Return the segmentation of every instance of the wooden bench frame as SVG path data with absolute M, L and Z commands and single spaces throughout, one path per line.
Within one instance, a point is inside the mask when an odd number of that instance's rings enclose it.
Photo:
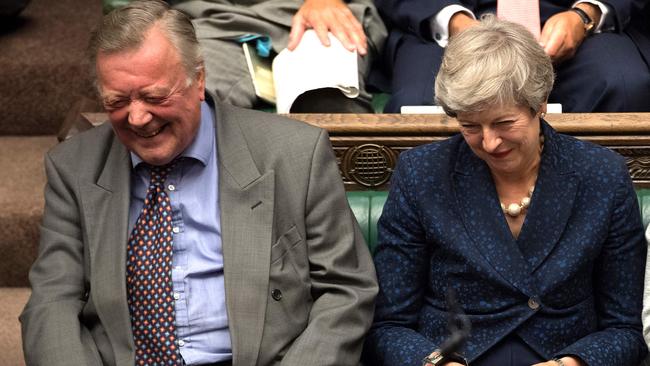
M 331 140 L 347 190 L 385 189 L 400 152 L 422 144 L 444 139 L 458 132 L 458 126 L 456 120 L 445 115 L 355 114 L 291 114 L 286 116 L 326 129 L 329 133 Z M 650 113 L 566 113 L 564 114 L 547 114 L 546 119 L 558 132 L 570 135 L 608 147 L 625 157 L 632 178 L 637 188 L 650 188 Z M 63 136 L 67 137 L 73 134 L 104 122 L 108 118 L 102 113 L 81 113 L 79 118 Z
M 422 144 L 444 139 L 458 132 L 458 125 L 455 119 L 444 115 L 356 114 L 294 114 L 288 116 L 328 130 L 347 190 L 372 189 L 384 189 L 400 152 Z M 566 113 L 564 114 L 547 114 L 546 119 L 558 132 L 570 135 L 608 147 L 625 157 L 630 173 L 637 188 L 650 188 L 650 113 Z

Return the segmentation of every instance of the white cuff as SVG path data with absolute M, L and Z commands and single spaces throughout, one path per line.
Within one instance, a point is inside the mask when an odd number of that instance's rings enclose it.
M 447 6 L 437 13 L 433 19 L 432 24 L 432 36 L 435 42 L 441 47 L 446 47 L 449 37 L 449 23 L 452 16 L 459 12 L 463 12 L 475 19 L 476 19 L 475 15 L 468 9 L 460 5 L 454 5 L 456 4 Z
M 594 33 L 601 33 L 601 29 L 606 19 L 610 12 L 607 6 L 603 3 L 599 1 L 595 0 L 580 0 L 575 2 L 572 6 L 573 7 L 580 3 L 588 3 L 596 6 L 600 9 L 601 13 L 601 16 L 599 22 L 595 25 L 594 29 Z

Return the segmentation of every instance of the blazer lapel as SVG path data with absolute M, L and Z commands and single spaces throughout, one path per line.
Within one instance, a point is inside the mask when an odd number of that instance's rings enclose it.
M 82 187 L 81 203 L 83 208 L 86 229 L 85 234 L 89 249 L 91 289 L 97 311 L 116 352 L 117 365 L 130 365 L 133 361 L 133 345 L 128 306 L 126 299 L 126 285 L 125 281 L 127 236 L 130 195 L 130 174 L 131 164 L 127 150 L 115 137 L 96 183 L 88 182 Z
M 233 364 L 246 365 L 256 365 L 261 342 L 268 296 L 270 261 L 270 251 L 273 235 L 274 173 L 271 169 L 262 176 L 258 170 L 239 125 L 236 111 L 217 103 L 216 110 L 217 140 L 219 163 L 219 187 L 226 298 L 233 357 Z
M 539 171 L 538 178 L 532 198 L 529 210 L 519 238 L 520 246 L 531 266 L 531 273 L 544 262 L 560 239 L 571 215 L 579 184 L 579 180 L 566 157 L 571 156 L 571 152 L 559 147 L 557 134 L 547 124 L 542 123 L 545 136 L 545 144 Z
M 529 266 L 518 247 L 508 227 L 502 212 L 494 184 L 488 167 L 482 160 L 474 155 L 467 145 L 463 144 L 459 151 L 459 157 L 457 161 L 454 176 L 454 191 L 459 213 L 467 232 L 468 237 L 474 243 L 485 259 L 502 278 L 513 286 L 529 296 L 535 295 L 535 289 L 529 275 Z

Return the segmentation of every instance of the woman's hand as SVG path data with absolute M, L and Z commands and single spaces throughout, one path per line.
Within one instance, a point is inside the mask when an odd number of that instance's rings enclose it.
M 569 357 L 562 357 L 560 360 L 563 362 L 564 366 L 583 366 L 584 364 L 578 359 L 577 358 L 568 356 Z M 532 365 L 533 366 L 559 366 L 558 362 L 551 360 L 549 361 Z

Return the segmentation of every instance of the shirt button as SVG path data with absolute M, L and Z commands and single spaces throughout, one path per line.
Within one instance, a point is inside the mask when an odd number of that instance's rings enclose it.
M 440 33 L 436 33 L 434 38 L 439 41 L 442 37 Z
M 540 306 L 540 305 L 534 298 L 530 298 L 528 301 L 528 305 L 530 309 L 535 310 L 537 310 Z
M 169 191 L 174 191 L 176 189 L 175 185 L 171 184 L 169 184 L 167 188 L 168 188 Z
M 282 299 L 282 292 L 278 289 L 274 289 L 271 291 L 271 295 L 274 300 L 279 301 Z
M 176 233 L 176 234 L 180 232 L 180 229 L 177 227 L 173 227 L 172 231 L 174 232 L 172 233 Z
M 183 340 L 179 340 L 178 343 L 179 347 L 183 347 L 185 345 L 185 341 Z
M 177 292 L 176 291 L 173 295 L 173 296 L 175 300 L 179 300 L 180 298 L 180 294 Z

